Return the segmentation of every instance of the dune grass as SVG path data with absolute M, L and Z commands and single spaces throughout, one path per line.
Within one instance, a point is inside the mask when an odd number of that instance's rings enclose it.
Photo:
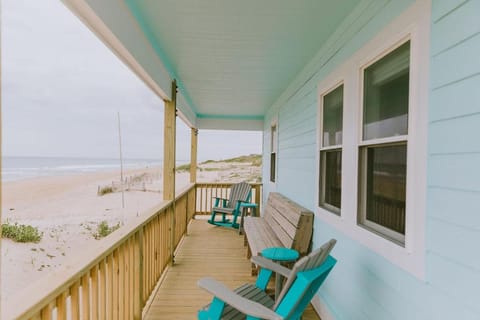
M 252 166 L 261 166 L 262 162 L 262 156 L 258 154 L 249 154 L 251 155 L 246 155 L 227 159 L 223 160 L 207 160 L 200 163 L 199 162 L 199 166 L 208 164 L 223 163 L 251 163 Z M 190 163 L 178 166 L 176 169 L 177 172 L 188 171 L 190 170 Z M 200 170 L 211 171 L 215 171 L 222 170 L 219 168 L 199 168 Z
M 182 165 L 181 165 L 177 167 L 176 168 L 177 172 L 188 171 L 190 170 L 190 163 Z
M 2 224 L 2 237 L 11 239 L 16 242 L 26 243 L 29 242 L 37 243 L 41 241 L 43 233 L 39 231 L 37 227 L 34 227 L 30 225 L 25 225 L 16 223 L 12 224 L 8 223 Z
M 106 194 L 113 193 L 114 191 L 113 187 L 111 186 L 103 186 L 105 187 L 100 187 L 98 190 L 98 195 L 101 196 L 105 195 Z
M 109 226 L 108 222 L 104 220 L 105 221 L 102 221 L 98 224 L 96 233 L 94 233 L 94 237 L 98 240 L 107 236 L 116 230 L 120 228 L 120 223 L 118 223 L 115 225 Z

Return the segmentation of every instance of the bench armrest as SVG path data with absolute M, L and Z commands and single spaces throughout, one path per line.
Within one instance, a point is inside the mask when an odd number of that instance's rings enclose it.
M 217 298 L 222 301 L 238 310 L 243 313 L 248 315 L 262 319 L 273 320 L 283 320 L 283 318 L 270 309 L 256 302 L 247 299 L 237 294 L 221 283 L 212 278 L 207 277 L 199 280 L 197 284 L 201 288 L 209 292 Z
M 261 267 L 262 268 L 268 269 L 281 275 L 288 278 L 291 272 L 291 270 L 269 259 L 267 259 L 261 256 L 254 256 L 251 258 L 251 262 Z

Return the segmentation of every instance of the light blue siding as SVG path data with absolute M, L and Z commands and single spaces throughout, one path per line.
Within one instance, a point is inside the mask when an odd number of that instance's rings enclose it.
M 432 0 L 431 60 L 429 106 L 428 169 L 426 239 L 426 280 L 422 281 L 368 249 L 319 219 L 314 222 L 314 247 L 330 238 L 339 240 L 333 252 L 339 262 L 319 294 L 336 319 L 476 319 L 480 319 L 480 256 L 477 248 L 480 243 L 480 20 L 480 0 Z M 270 120 L 278 116 L 279 142 L 276 190 L 315 211 L 317 151 L 316 143 L 317 109 L 317 86 L 320 81 L 354 53 L 411 4 L 414 0 L 366 1 L 362 2 L 327 43 L 268 111 L 266 116 L 264 140 L 264 181 L 268 181 L 269 171 Z M 265 196 L 271 189 L 265 182 Z
M 432 43 L 430 112 L 428 180 L 427 203 L 427 275 L 430 287 L 450 298 L 450 303 L 442 308 L 447 312 L 451 310 L 471 312 L 476 318 L 480 319 L 480 255 L 476 254 L 480 240 L 480 166 L 480 145 L 479 141 L 480 129 L 480 1 L 434 1 L 432 12 L 438 12 L 436 8 L 441 7 L 443 12 L 434 17 L 432 25 Z
M 462 81 L 454 83 L 450 85 L 434 91 L 434 94 L 430 96 L 430 105 L 435 106 L 435 108 L 430 108 L 430 117 L 431 123 L 443 121 L 458 117 L 468 117 L 475 114 L 480 114 L 478 107 L 480 104 L 480 83 L 480 76 L 471 77 Z
M 456 46 L 460 43 L 479 33 L 480 27 L 480 20 L 478 16 L 480 12 L 480 1 L 463 1 L 454 7 L 455 10 L 436 18 L 432 17 L 435 24 L 435 32 L 442 35 L 442 36 L 432 38 L 431 51 L 432 56 L 435 56 L 444 51 Z M 461 28 L 457 27 L 452 28 L 452 26 L 457 26 L 459 25 L 463 26 Z M 471 14 L 471 12 L 475 12 L 478 14 Z
M 451 224 L 467 228 L 474 228 L 478 231 L 480 224 L 480 200 L 479 202 L 480 193 L 475 191 L 459 190 L 452 189 L 448 187 L 439 187 L 429 186 L 427 193 L 427 198 L 432 200 L 429 204 L 429 217 L 439 219 Z M 459 208 L 459 204 L 462 204 L 462 208 Z
M 445 51 L 442 52 L 432 58 L 431 69 L 431 84 L 433 89 L 435 90 L 453 83 L 461 81 L 480 74 L 480 59 L 478 59 L 478 49 L 480 46 L 480 32 L 466 41 L 463 41 Z M 462 60 L 458 60 L 460 56 Z

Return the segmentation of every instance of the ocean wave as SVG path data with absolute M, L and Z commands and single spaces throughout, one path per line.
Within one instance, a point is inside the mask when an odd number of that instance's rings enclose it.
M 18 158 L 8 157 L 3 159 L 2 177 L 2 181 L 6 181 L 19 180 L 29 178 L 48 176 L 52 176 L 87 173 L 118 170 L 121 168 L 118 159 L 83 159 L 61 158 Z M 128 169 L 139 168 L 143 168 L 161 165 L 163 162 L 156 160 L 125 160 L 123 167 Z

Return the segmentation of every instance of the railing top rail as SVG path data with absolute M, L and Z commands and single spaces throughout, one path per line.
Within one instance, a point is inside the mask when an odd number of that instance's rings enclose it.
M 47 303 L 69 288 L 74 283 L 79 280 L 88 271 L 111 253 L 146 224 L 163 211 L 173 204 L 173 200 L 168 201 L 163 201 L 157 205 L 149 209 L 103 240 L 99 245 L 79 256 L 63 266 L 58 271 L 49 274 L 19 292 L 10 298 L 5 299 L 5 305 L 16 307 L 2 310 L 2 319 L 7 319 L 28 318 L 34 316 Z M 178 192 L 175 198 L 177 200 L 182 197 L 188 192 L 195 187 L 195 184 L 190 184 Z
M 196 183 L 197 188 L 198 187 L 202 187 L 219 186 L 223 186 L 228 187 L 233 185 L 234 184 L 236 183 L 232 182 L 215 182 L 209 183 L 211 182 L 206 182 L 204 183 Z M 254 187 L 257 186 L 261 186 L 264 184 L 262 183 L 249 183 L 250 185 Z

